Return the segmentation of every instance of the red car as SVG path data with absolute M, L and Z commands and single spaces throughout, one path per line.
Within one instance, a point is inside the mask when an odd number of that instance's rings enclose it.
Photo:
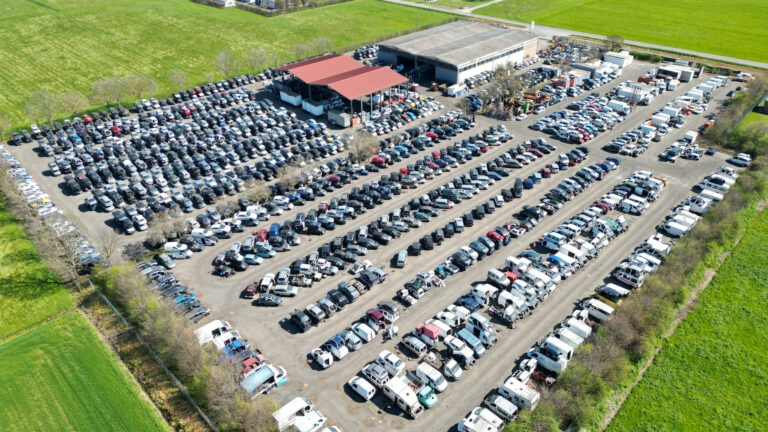
M 487 232 L 486 237 L 497 243 L 503 241 L 503 237 L 501 235 L 494 231 L 491 231 Z
M 119 134 L 122 132 L 121 128 L 116 125 L 112 125 L 110 129 L 113 134 Z
M 427 131 L 425 135 L 429 138 L 433 140 L 438 138 L 438 135 L 436 133 L 429 131 L 428 133 Z
M 93 121 L 92 117 L 87 114 L 83 114 L 82 117 L 83 122 L 86 124 L 92 123 Z
M 480 149 L 479 149 L 481 153 L 486 153 L 488 151 L 488 147 L 486 146 L 481 146 Z
M 433 170 L 439 169 L 438 165 L 433 162 L 426 162 L 425 166 L 426 165 L 429 168 Z
M 321 213 L 325 213 L 327 212 L 329 208 L 329 204 L 328 203 L 323 201 L 318 204 L 318 211 Z
M 186 118 L 186 116 L 190 116 L 191 115 L 191 111 L 189 108 L 185 107 L 181 107 L 182 116 L 183 114 Z
M 371 160 L 372 164 L 382 167 L 385 167 L 387 163 L 386 159 L 380 156 L 376 156 Z
M 532 148 L 528 150 L 530 152 L 536 156 L 538 158 L 540 158 L 544 156 L 544 155 L 542 152 L 535 148 Z
M 403 175 L 408 175 L 409 173 L 408 169 L 406 168 L 400 168 L 400 174 Z
M 262 229 L 253 233 L 253 234 L 257 241 L 258 242 L 266 241 L 268 237 L 268 232 L 266 229 Z

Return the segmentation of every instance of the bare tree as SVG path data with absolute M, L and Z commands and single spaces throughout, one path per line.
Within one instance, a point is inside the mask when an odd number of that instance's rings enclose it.
M 89 106 L 87 98 L 81 93 L 77 91 L 68 91 L 59 96 L 59 105 L 62 112 L 73 115 L 73 116 L 80 112 L 84 111 Z
M 104 105 L 109 106 L 115 101 L 114 96 L 114 92 L 111 91 L 112 84 L 111 80 L 114 78 L 106 78 L 93 83 L 92 90 L 90 96 L 91 100 L 95 103 L 99 105 Z
M 11 117 L 4 113 L 0 111 L 0 142 L 4 142 L 6 133 L 12 129 L 13 123 Z
M 46 120 L 49 124 L 53 124 L 53 119 L 59 112 L 59 105 L 57 99 L 53 94 L 46 90 L 41 90 L 30 95 L 29 100 L 25 108 L 28 115 L 37 121 L 42 119 Z
M 308 57 L 311 49 L 308 45 L 304 44 L 294 44 L 291 49 L 295 59 L 300 60 Z
M 236 381 L 237 378 L 235 369 L 228 363 L 216 363 L 210 367 L 208 383 L 206 387 L 206 399 L 210 410 L 219 415 L 224 414 L 233 402 L 240 391 Z
M 140 99 L 145 95 L 154 93 L 158 86 L 157 82 L 153 79 L 143 75 L 134 74 L 124 79 L 126 90 L 138 99 Z
M 120 246 L 120 241 L 118 236 L 113 231 L 107 230 L 102 230 L 97 237 L 97 243 L 100 247 L 102 256 L 108 265 L 112 266 L 121 264 L 122 258 L 119 252 Z
M 263 48 L 259 47 L 254 47 L 246 52 L 243 57 L 243 63 L 252 73 L 256 73 L 260 71 L 264 66 L 267 61 L 268 57 L 267 52 Z
M 290 190 L 298 184 L 299 180 L 299 167 L 291 165 L 287 165 L 278 171 L 278 183 L 286 190 Z
M 253 186 L 249 188 L 248 192 L 246 193 L 246 197 L 251 201 L 255 203 L 259 204 L 267 200 L 271 195 L 270 191 L 266 184 L 262 181 L 257 181 Z
M 216 55 L 214 61 L 214 65 L 218 71 L 228 79 L 229 78 L 237 73 L 237 65 L 238 61 L 235 57 L 230 51 L 225 50 Z
M 352 140 L 351 144 L 350 159 L 356 163 L 359 163 L 364 161 L 376 151 L 377 147 L 372 136 L 366 133 L 361 133 L 360 136 Z
M 621 36 L 617 35 L 611 35 L 606 38 L 607 43 L 610 45 L 610 49 L 613 51 L 619 51 L 622 49 L 624 40 Z
M 329 52 L 333 49 L 334 44 L 332 39 L 324 36 L 320 36 L 312 40 L 310 43 L 312 50 L 315 54 L 323 54 Z
M 178 69 L 172 69 L 169 74 L 169 79 L 171 83 L 174 88 L 178 89 L 178 91 L 182 91 L 187 81 L 187 76 L 182 70 Z

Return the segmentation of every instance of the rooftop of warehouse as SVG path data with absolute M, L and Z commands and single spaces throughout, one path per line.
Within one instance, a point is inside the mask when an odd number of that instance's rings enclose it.
M 396 38 L 380 43 L 380 47 L 387 47 L 409 53 L 416 56 L 433 59 L 458 66 L 527 42 L 536 39 L 536 36 L 523 30 L 478 22 L 462 20 Z

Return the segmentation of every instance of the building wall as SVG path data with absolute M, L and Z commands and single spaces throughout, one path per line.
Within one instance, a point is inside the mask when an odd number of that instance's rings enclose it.
M 524 48 L 524 61 L 532 58 L 537 55 L 538 41 L 537 39 L 536 41 L 532 41 L 526 44 Z
M 457 83 L 459 74 L 457 70 L 454 70 L 438 66 L 435 69 L 435 76 L 436 80 L 443 81 L 451 83 Z
M 454 82 L 462 82 L 468 78 L 475 76 L 483 72 L 496 70 L 495 69 L 500 66 L 504 66 L 517 63 L 522 63 L 525 59 L 525 50 L 521 50 L 501 58 L 485 63 L 479 65 L 470 69 L 464 70 L 458 73 L 458 80 Z
M 378 59 L 387 64 L 394 65 L 397 63 L 397 56 L 393 53 L 386 51 L 383 49 L 379 49 L 377 56 Z

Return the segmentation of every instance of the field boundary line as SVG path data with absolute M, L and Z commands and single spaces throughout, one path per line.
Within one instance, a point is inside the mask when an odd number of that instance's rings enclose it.
M 22 329 L 15 333 L 9 335 L 4 338 L 0 339 L 0 344 L 6 343 L 12 339 L 22 335 L 29 331 L 37 328 L 60 317 L 61 316 L 78 309 L 77 304 L 65 309 L 49 317 L 44 320 Z
M 635 387 L 639 384 L 648 368 L 652 365 L 657 355 L 660 353 L 664 346 L 663 341 L 668 340 L 675 332 L 680 323 L 684 320 L 697 304 L 700 295 L 709 285 L 719 269 L 726 261 L 732 252 L 726 250 L 719 258 L 716 268 L 707 268 L 704 272 L 704 277 L 693 291 L 687 300 L 679 307 L 675 313 L 675 318 L 671 325 L 664 333 L 661 343 L 655 348 L 653 353 L 639 370 L 637 376 L 630 385 L 621 392 L 614 395 L 608 403 L 608 410 L 600 424 L 600 430 L 603 431 L 607 428 Z M 768 197 L 756 205 L 757 211 L 762 212 L 768 204 Z M 747 231 L 748 230 L 744 230 L 735 243 L 732 250 L 738 247 Z

